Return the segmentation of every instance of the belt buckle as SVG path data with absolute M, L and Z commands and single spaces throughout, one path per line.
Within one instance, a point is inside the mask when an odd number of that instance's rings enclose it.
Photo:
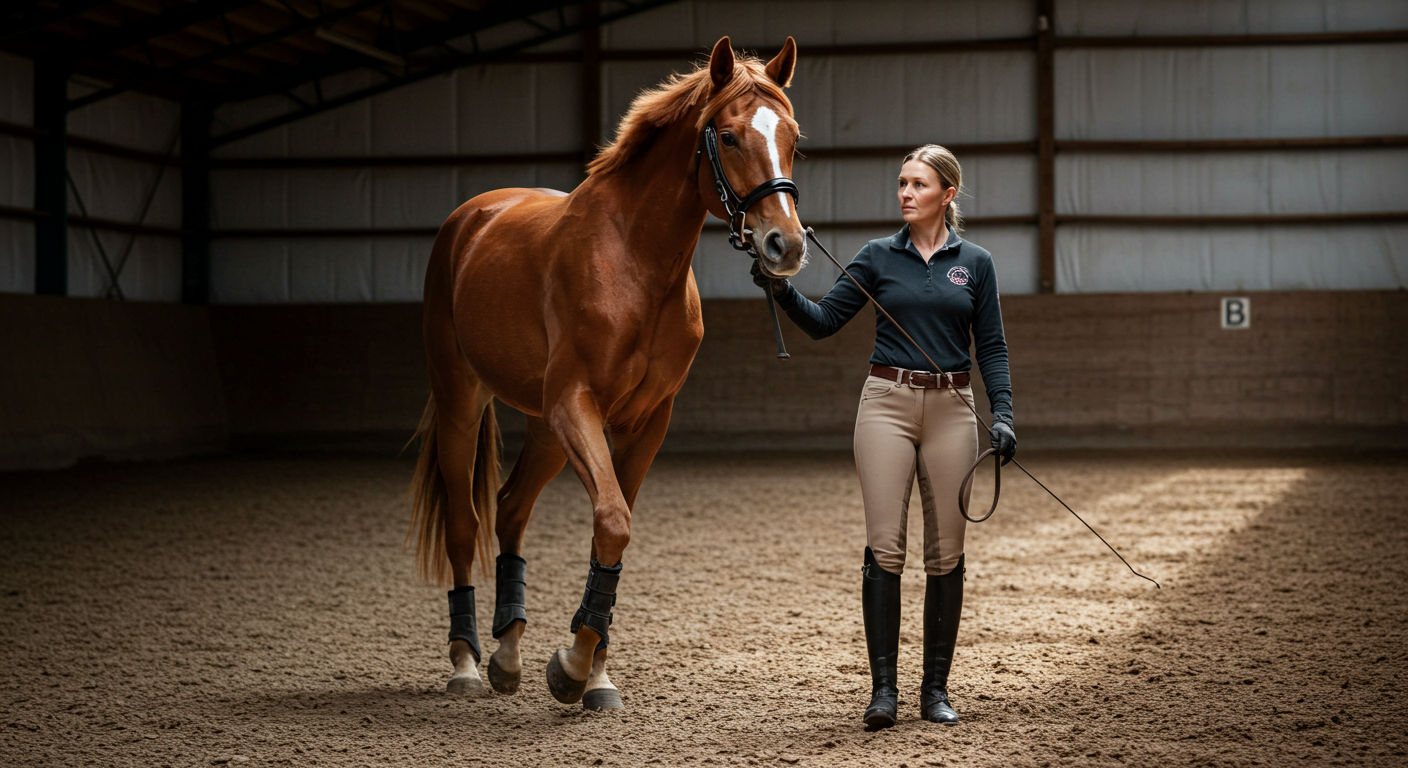
M 915 371 L 911 370 L 906 383 L 909 388 L 914 389 L 927 389 L 922 385 L 916 385 L 914 381 L 915 374 L 930 376 L 935 375 L 926 371 Z

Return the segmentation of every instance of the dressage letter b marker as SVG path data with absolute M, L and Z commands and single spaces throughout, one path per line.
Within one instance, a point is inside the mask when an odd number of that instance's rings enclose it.
M 1250 327 L 1250 299 L 1245 297 L 1222 298 L 1221 327 L 1224 329 L 1245 329 Z

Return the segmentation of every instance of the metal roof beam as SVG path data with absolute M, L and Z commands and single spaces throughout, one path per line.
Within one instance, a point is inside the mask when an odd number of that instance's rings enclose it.
M 340 19 L 360 13 L 385 4 L 393 0 L 363 0 L 345 8 L 328 11 L 319 16 L 306 18 L 272 32 L 254 37 L 233 45 L 221 48 L 204 56 L 196 57 L 166 68 L 148 70 L 137 77 L 104 90 L 68 102 L 69 109 L 73 110 L 116 95 L 208 65 L 214 62 L 287 37 L 333 23 Z
M 154 38 L 177 32 L 187 27 L 220 17 L 224 13 L 253 4 L 258 0 L 202 0 L 169 9 L 159 15 L 145 18 L 75 42 L 70 54 L 74 60 L 79 60 L 100 57 Z
M 427 30 L 410 34 L 401 34 L 395 43 L 399 48 L 396 52 L 405 57 L 418 50 L 456 38 L 520 19 L 526 16 L 547 11 L 563 5 L 577 5 L 576 0 L 565 2 L 561 0 L 537 0 L 533 2 L 504 3 L 478 12 L 461 12 L 444 22 L 432 25 Z M 218 99 L 224 102 L 239 101 L 281 93 L 302 84 L 368 65 L 368 58 L 363 54 L 338 52 L 315 60 L 307 64 L 261 78 L 251 78 L 247 84 L 230 89 L 218 95 Z M 378 47 L 389 50 L 392 40 L 378 41 Z
M 104 4 L 110 0 L 77 0 L 47 13 L 36 14 L 5 28 L 0 34 L 0 41 L 28 33 L 47 25 L 60 22 L 81 15 L 93 7 Z
M 588 27 L 610 23 L 643 11 L 669 4 L 676 0 L 641 0 L 634 3 L 621 3 L 626 9 L 602 14 L 595 23 L 587 23 L 582 20 L 506 44 L 493 49 L 480 49 L 475 52 L 448 58 L 434 66 L 390 78 L 384 82 L 328 100 L 322 101 L 304 108 L 211 138 L 211 146 L 217 146 L 347 104 L 362 100 L 378 94 L 462 67 L 494 60 L 543 43 L 582 31 Z

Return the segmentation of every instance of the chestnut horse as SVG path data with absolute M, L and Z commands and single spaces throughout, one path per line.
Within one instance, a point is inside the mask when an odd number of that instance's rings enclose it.
M 593 527 L 587 588 L 572 624 L 573 644 L 551 656 L 546 676 L 556 699 L 590 708 L 620 708 L 620 697 L 605 671 L 611 613 L 637 491 L 666 433 L 674 397 L 683 385 L 703 334 L 700 301 L 690 264 L 707 214 L 728 218 L 708 162 L 701 162 L 703 130 L 713 124 L 724 175 L 734 188 L 746 190 L 790 174 L 799 129 L 784 91 L 794 71 L 797 49 L 791 37 L 771 62 L 735 56 L 726 36 L 714 46 L 707 66 L 672 78 L 635 98 L 614 139 L 588 166 L 588 178 L 570 194 L 540 189 L 502 189 L 479 195 L 458 208 L 439 229 L 425 279 L 423 328 L 432 393 L 420 425 L 421 453 L 414 486 L 415 510 L 411 531 L 422 576 L 456 588 L 450 592 L 450 693 L 483 692 L 471 573 L 477 550 L 487 564 L 491 526 L 499 544 L 493 636 L 500 642 L 488 665 L 489 682 L 499 692 L 515 692 L 522 672 L 519 645 L 526 623 L 522 540 L 536 497 L 569 460 L 591 498 Z M 755 201 L 742 226 L 761 235 L 755 248 L 764 272 L 781 278 L 795 274 L 805 261 L 804 233 L 792 200 L 781 192 Z M 527 415 L 526 443 L 506 482 L 498 488 L 498 431 L 492 404 L 495 398 Z

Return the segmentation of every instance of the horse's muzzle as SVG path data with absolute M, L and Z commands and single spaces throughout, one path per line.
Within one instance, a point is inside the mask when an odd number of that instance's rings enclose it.
M 784 278 L 794 276 L 803 267 L 806 250 L 805 238 L 801 235 L 791 236 L 779 228 L 773 227 L 764 235 L 759 244 L 758 252 L 760 268 L 771 277 Z

